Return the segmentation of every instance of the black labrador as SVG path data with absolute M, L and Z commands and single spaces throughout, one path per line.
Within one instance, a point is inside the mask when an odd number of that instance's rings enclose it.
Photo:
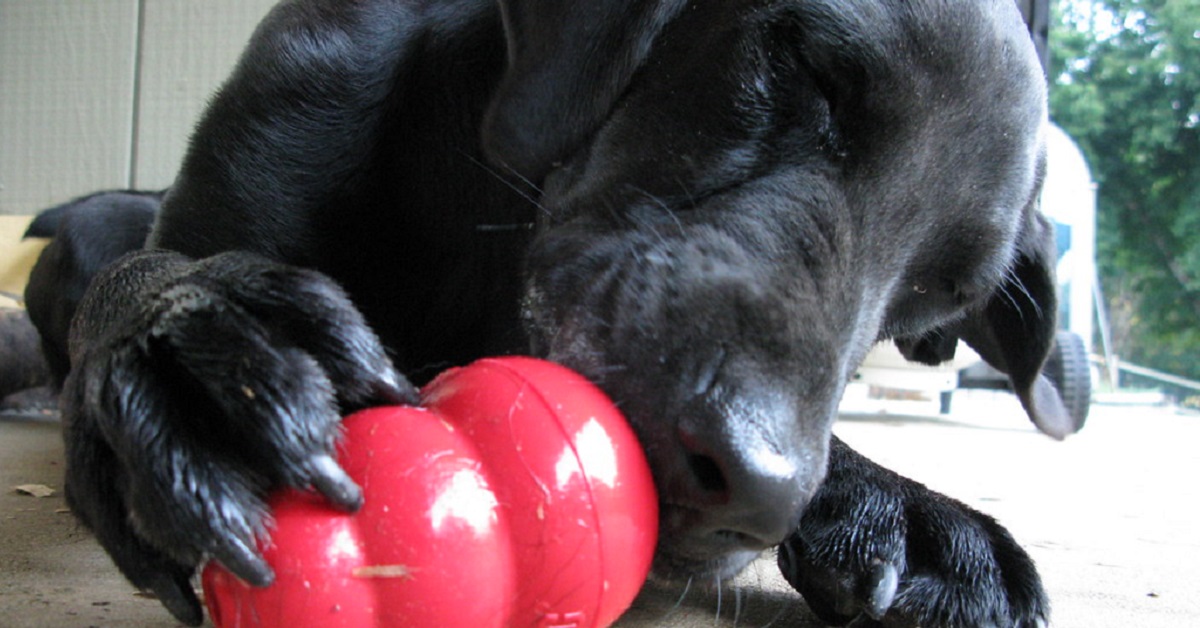
M 778 546 L 781 571 L 826 622 L 843 625 L 861 615 L 937 626 L 1035 626 L 1047 619 L 1048 602 L 1030 558 L 994 520 L 872 464 L 830 434 L 842 389 L 874 341 L 893 337 L 912 360 L 944 361 L 960 337 L 1008 376 L 1030 416 L 1043 425 L 1068 424 L 1059 397 L 1039 371 L 1056 328 L 1051 231 L 1035 207 L 1043 172 L 1044 76 L 1013 0 L 440 0 L 292 0 L 272 10 L 202 119 L 145 249 L 124 257 L 97 278 L 75 318 L 64 406 L 69 501 L 134 585 L 153 590 L 181 621 L 202 621 L 189 579 L 199 561 L 211 556 L 253 584 L 270 583 L 273 574 L 253 548 L 264 527 L 263 494 L 278 486 L 314 487 L 343 509 L 356 508 L 362 496 L 331 458 L 340 415 L 363 405 L 414 400 L 414 386 L 445 367 L 490 354 L 532 352 L 577 369 L 602 386 L 622 407 L 649 455 L 661 498 L 661 536 L 653 571 L 661 578 L 728 578 L 764 550 Z
M 143 246 L 164 195 L 163 191 L 109 190 L 85 195 L 43 210 L 30 224 L 23 237 L 50 239 L 31 271 L 24 296 L 29 317 L 38 330 L 42 349 L 54 385 L 60 388 L 70 368 L 68 348 L 70 323 L 89 285 L 96 275 L 124 254 Z

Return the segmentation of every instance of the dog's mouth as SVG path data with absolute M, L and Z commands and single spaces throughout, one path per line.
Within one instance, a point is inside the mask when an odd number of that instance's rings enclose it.
M 741 533 L 732 530 L 711 532 L 701 537 L 688 534 L 671 525 L 672 521 L 689 515 L 688 508 L 666 505 L 659 508 L 663 519 L 660 525 L 659 543 L 651 566 L 651 577 L 659 582 L 678 583 L 696 580 L 712 580 L 723 581 L 734 577 L 744 569 L 767 549 Z
M 714 580 L 721 581 L 733 578 L 764 552 L 782 542 L 782 538 L 761 539 L 733 529 L 724 529 L 708 525 L 708 515 L 702 510 L 668 501 L 660 502 L 659 540 L 651 570 L 651 577 L 662 582 L 675 583 L 696 580 Z

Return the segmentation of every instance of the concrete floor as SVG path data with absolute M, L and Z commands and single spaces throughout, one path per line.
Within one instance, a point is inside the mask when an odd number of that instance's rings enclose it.
M 1026 423 L 1014 399 L 1004 394 L 978 391 L 956 395 L 954 415 L 936 418 L 934 404 L 923 402 L 878 402 L 861 396 L 847 400 L 837 433 L 870 457 L 999 518 L 1036 558 L 1054 605 L 1052 625 L 1057 628 L 1179 628 L 1200 626 L 1200 488 L 1200 416 L 1178 414 L 1167 408 L 1095 406 L 1085 431 L 1060 444 L 1039 435 Z M 89 535 L 75 524 L 61 497 L 62 456 L 57 423 L 44 418 L 0 416 L 0 605 L 0 628 L 168 627 L 176 625 L 155 601 L 140 597 L 118 574 Z M 820 625 L 779 579 L 769 558 L 756 563 L 736 582 L 719 591 L 651 591 L 642 598 L 620 626 L 782 626 L 804 628 Z M 12 487 L 37 483 L 57 490 L 53 496 L 39 498 L 17 493 Z

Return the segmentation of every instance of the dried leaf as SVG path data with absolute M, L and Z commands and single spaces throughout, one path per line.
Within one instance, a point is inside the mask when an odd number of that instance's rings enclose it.
M 54 495 L 56 491 L 50 487 L 42 484 L 26 484 L 13 487 L 16 492 L 20 494 L 27 495 L 39 498 L 45 498 Z

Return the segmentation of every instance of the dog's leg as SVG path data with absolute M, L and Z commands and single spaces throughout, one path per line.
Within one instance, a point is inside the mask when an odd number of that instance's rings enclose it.
M 1046 623 L 1050 605 L 1033 562 L 1002 526 L 988 516 L 877 465 L 833 438 L 827 479 L 805 512 L 795 533 L 780 547 L 779 564 L 784 576 L 802 595 L 817 615 L 831 625 L 845 625 L 863 614 L 880 621 L 884 616 L 910 621 L 926 628 L 945 628 L 963 626 L 1010 626 L 1032 628 Z
M 127 577 L 138 586 L 153 588 L 179 620 L 197 624 L 203 617 L 187 578 L 202 558 L 213 557 L 249 582 L 265 585 L 274 575 L 255 550 L 255 537 L 265 533 L 264 494 L 274 486 L 313 487 L 345 509 L 359 504 L 360 491 L 332 459 L 341 414 L 370 403 L 413 401 L 412 388 L 396 373 L 377 336 L 344 291 L 325 274 L 306 268 L 330 257 L 328 228 L 354 209 L 345 199 L 367 196 L 379 151 L 376 142 L 399 93 L 405 70 L 420 61 L 412 56 L 428 27 L 412 2 L 312 0 L 279 4 L 259 27 L 234 75 L 214 99 L 192 139 L 182 171 L 165 200 L 147 250 L 124 257 L 96 279 L 79 308 L 71 334 L 71 368 L 62 400 L 67 450 L 66 492 L 73 511 L 92 530 Z

